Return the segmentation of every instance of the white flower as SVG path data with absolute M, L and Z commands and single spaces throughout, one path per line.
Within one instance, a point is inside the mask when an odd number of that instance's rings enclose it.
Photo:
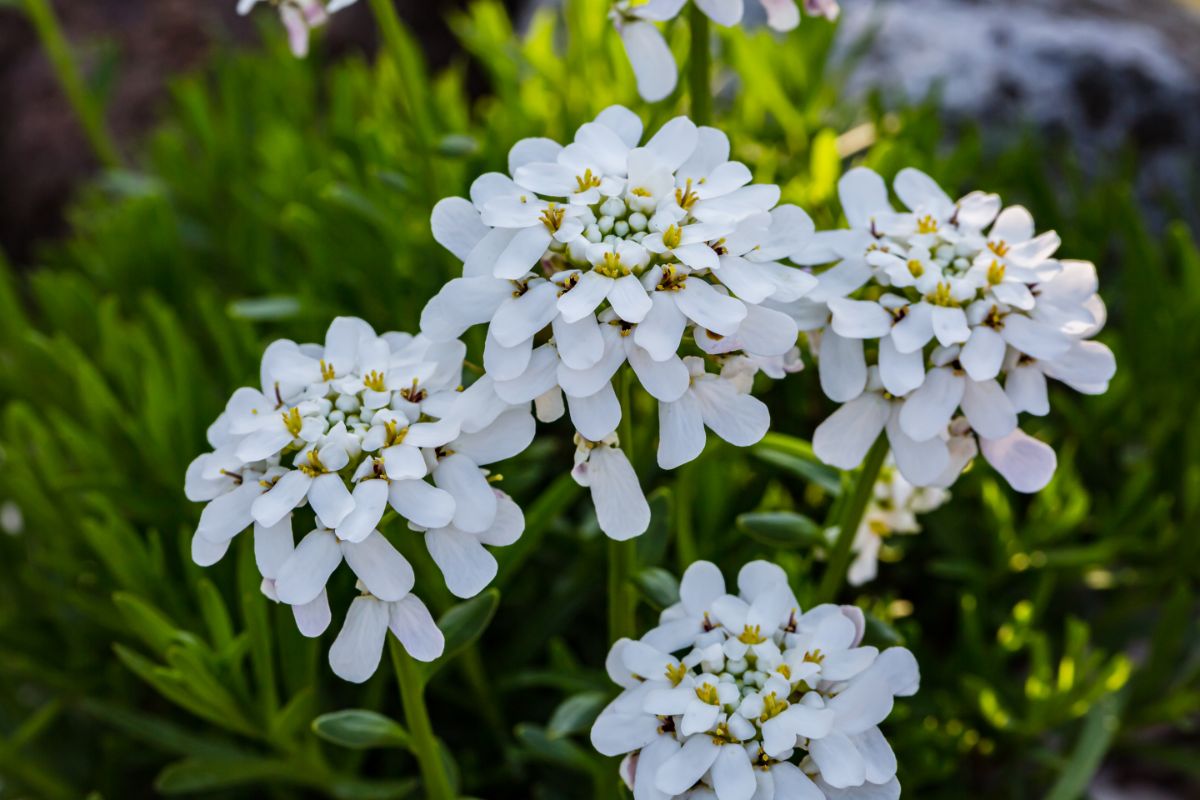
M 879 555 L 886 538 L 894 534 L 914 534 L 922 530 L 917 515 L 932 511 L 949 501 L 950 493 L 941 487 L 917 487 L 908 482 L 895 466 L 894 457 L 890 457 L 884 465 L 853 541 L 854 560 L 846 573 L 849 584 L 857 586 L 874 579 L 877 574 Z
M 613 433 L 598 441 L 590 441 L 578 433 L 575 438 L 577 448 L 572 476 L 579 485 L 589 487 L 601 529 L 609 536 L 618 540 L 625 540 L 644 533 L 650 522 L 650 509 L 632 466 L 623 452 L 619 449 L 617 437 Z
M 669 21 L 680 14 L 687 0 L 619 0 L 609 14 L 620 36 L 637 80 L 639 94 L 647 101 L 656 102 L 665 98 L 675 89 L 678 74 L 672 53 L 656 24 Z M 743 17 L 744 0 L 694 0 L 699 9 L 715 23 L 727 27 L 738 24 Z M 800 13 L 795 0 L 760 0 L 767 13 L 768 23 L 774 30 L 787 31 L 794 29 L 800 23 Z M 805 14 L 835 20 L 841 11 L 837 0 L 803 0 Z
M 639 641 L 624 639 L 614 644 L 607 663 L 609 675 L 624 690 L 598 717 L 590 733 L 593 744 L 602 755 L 627 755 L 621 769 L 635 797 L 792 800 L 796 798 L 899 797 L 895 755 L 877 726 L 890 714 L 895 696 L 909 696 L 919 688 L 919 672 L 912 654 L 900 647 L 883 651 L 860 645 L 863 629 L 861 610 L 824 604 L 802 615 L 780 567 L 764 562 L 748 563 L 738 576 L 740 596 L 726 595 L 720 571 L 711 563 L 699 562 L 689 567 L 681 583 L 681 602 L 663 612 L 661 624 Z
M 352 4 L 358 0 L 272 0 L 272 4 L 277 6 L 281 19 L 288 34 L 290 48 L 296 57 L 303 58 L 308 54 L 310 31 L 327 23 L 330 15 Z M 239 14 L 246 15 L 259 3 L 265 0 L 239 0 L 237 10 Z
M 796 206 L 778 206 L 779 188 L 754 184 L 745 165 L 729 161 L 729 140 L 719 130 L 698 127 L 682 116 L 669 121 L 642 146 L 642 123 L 630 110 L 614 105 L 583 126 L 567 147 L 546 139 L 524 139 L 509 151 L 510 177 L 490 172 L 473 182 L 470 196 L 440 201 L 432 215 L 433 236 L 464 263 L 463 275 L 444 286 L 422 312 L 422 332 L 435 341 L 454 340 L 475 324 L 488 324 L 482 361 L 498 398 L 514 405 L 536 402 L 540 419 L 554 420 L 566 412 L 583 440 L 600 443 L 617 429 L 623 411 L 612 382 L 626 362 L 644 389 L 659 402 L 662 418 L 679 421 L 660 453 L 663 466 L 679 466 L 703 450 L 705 424 L 734 445 L 752 445 L 767 431 L 766 408 L 747 395 L 758 370 L 780 377 L 790 370 L 799 328 L 788 314 L 762 305 L 768 300 L 780 304 L 799 301 L 818 281 L 806 271 L 782 262 L 790 253 L 804 249 L 814 230 L 810 218 Z M 617 518 L 605 512 L 600 525 L 609 535 L 631 536 L 627 526 L 614 534 L 607 524 Z
M 954 202 L 925 174 L 908 168 L 897 175 L 894 190 L 909 211 L 894 211 L 881 177 L 861 167 L 844 175 L 839 188 L 850 229 L 817 234 L 793 259 L 808 264 L 836 263 L 819 274 L 817 289 L 791 304 L 771 303 L 788 314 L 817 341 L 821 385 L 828 398 L 845 404 L 818 429 L 818 456 L 846 470 L 857 465 L 877 434 L 886 427 L 901 473 L 916 486 L 948 485 L 947 464 L 961 470 L 966 461 L 949 457 L 950 423 L 960 412 L 987 458 L 1020 491 L 1038 491 L 1053 474 L 1053 453 L 1018 430 L 1018 413 L 1048 414 L 1046 377 L 1053 377 L 1086 394 L 1103 393 L 1116 369 L 1110 349 L 1089 339 L 1103 327 L 1105 314 L 1092 264 L 1053 259 L 1060 242 L 1053 232 L 1037 235 L 1030 213 L 1021 207 L 1002 209 L 999 197 L 976 192 Z
M 365 591 L 352 601 L 342 628 L 330 649 L 329 658 L 331 667 L 337 676 L 354 683 L 362 683 L 373 675 L 380 662 L 387 632 L 391 631 L 414 659 L 425 662 L 436 660 L 444 650 L 444 636 L 422 601 L 410 592 L 398 600 L 387 601 Z
M 234 536 L 253 524 L 256 560 L 267 596 L 292 606 L 300 629 L 306 636 L 320 636 L 331 620 L 324 585 L 344 559 L 365 592 L 395 615 L 408 608 L 409 627 L 392 625 L 401 639 L 429 643 L 410 630 L 419 616 L 407 599 L 415 578 L 410 564 L 377 528 L 389 506 L 421 533 L 452 594 L 469 598 L 483 589 L 496 574 L 496 562 L 485 547 L 512 544 L 525 526 L 520 509 L 503 493 L 493 488 L 483 467 L 524 451 L 534 435 L 534 421 L 527 408 L 512 407 L 496 396 L 491 379 L 484 377 L 460 392 L 464 347 L 460 342 L 436 342 L 395 332 L 379 336 L 362 319 L 338 318 L 331 324 L 323 346 L 280 341 L 266 348 L 261 371 L 261 389 L 239 388 L 208 432 L 213 451 L 200 456 L 189 466 L 185 488 L 188 499 L 207 503 L 192 543 L 194 560 L 205 566 L 222 558 Z M 293 540 L 293 517 L 304 506 L 312 507 L 315 528 L 296 545 Z M 355 631 L 379 614 L 363 600 L 345 629 Z M 342 657 L 333 666 L 343 676 L 360 676 Z

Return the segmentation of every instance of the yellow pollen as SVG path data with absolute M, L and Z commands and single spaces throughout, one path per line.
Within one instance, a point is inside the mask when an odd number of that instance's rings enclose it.
M 292 408 L 281 415 L 287 429 L 294 438 L 299 437 L 302 429 L 302 419 L 298 408 Z
M 956 307 L 960 304 L 952 297 L 949 284 L 945 282 L 939 282 L 934 292 L 927 296 L 927 300 L 934 305 L 945 307 Z
M 397 421 L 387 421 L 385 424 L 385 447 L 390 447 L 403 443 L 408 431 L 408 427 L 399 428 Z
M 994 259 L 987 272 L 987 279 L 989 284 L 994 286 L 1000 283 L 1004 280 L 1006 269 L 1005 265 Z
M 688 671 L 686 666 L 681 663 L 677 665 L 672 665 L 668 664 L 665 671 L 666 676 L 671 682 L 673 686 L 678 686 L 681 682 Z
M 678 291 L 682 289 L 686 282 L 686 275 L 678 273 L 674 266 L 666 266 L 663 270 L 662 276 L 656 287 L 659 291 Z
M 323 358 L 320 362 L 320 369 L 323 381 L 329 381 L 335 379 L 335 371 L 333 365 L 328 363 Z
M 416 403 L 425 399 L 427 395 L 424 389 L 418 388 L 418 379 L 414 378 L 410 388 L 401 389 L 400 395 L 410 402 Z
M 880 520 L 870 520 L 868 523 L 869 530 L 875 535 L 881 538 L 888 536 L 891 532 L 891 530 L 887 524 Z
M 805 653 L 804 658 L 804 662 L 811 663 L 820 664 L 824 661 L 825 657 L 819 648 Z
M 647 189 L 643 187 L 637 187 L 630 190 L 631 194 L 638 197 L 643 197 L 643 198 L 652 196 L 651 192 Z
M 681 242 L 681 229 L 676 225 L 672 224 L 663 234 L 663 245 L 669 249 L 673 249 L 679 246 Z
M 328 469 L 323 465 L 316 450 L 312 449 L 307 452 L 307 464 L 303 464 L 297 465 L 297 469 L 310 477 L 315 477 L 327 473 Z
M 761 626 L 757 625 L 745 625 L 742 633 L 738 637 L 739 641 L 749 645 L 753 645 L 760 644 L 766 641 L 761 632 Z
M 709 246 L 719 255 L 724 255 L 728 253 L 726 246 L 725 248 L 726 239 L 722 238 Z
M 993 306 L 984 321 L 984 324 L 996 330 L 1002 329 L 1004 326 L 1003 316 L 997 306 Z
M 630 270 L 622 264 L 620 257 L 616 252 L 605 252 L 603 255 L 603 263 L 593 268 L 595 271 L 609 278 L 618 278 L 630 274 Z
M 364 379 L 364 385 L 373 391 L 382 392 L 386 390 L 386 386 L 384 376 L 381 372 L 373 370 L 367 373 Z
M 924 273 L 924 268 L 918 259 L 910 259 L 907 263 L 908 270 L 913 277 L 921 277 Z
M 716 687 L 711 684 L 705 683 L 695 688 L 696 695 L 703 703 L 711 705 L 719 705 L 719 695 Z
M 788 706 L 787 700 L 779 700 L 775 692 L 772 692 L 763 697 L 764 710 L 759 718 L 760 722 L 765 722 L 783 712 Z
M 601 178 L 593 173 L 589 167 L 582 176 L 577 176 L 577 192 L 580 193 L 587 191 L 589 189 L 601 186 Z
M 565 215 L 565 209 L 552 203 L 542 212 L 540 218 L 545 227 L 552 232 L 557 232 L 561 226 Z
M 697 194 L 692 190 L 692 179 L 688 178 L 686 182 L 685 189 L 676 188 L 675 195 L 677 203 L 683 210 L 690 210 L 699 198 Z
M 1011 251 L 1011 247 L 1005 240 L 1001 240 L 994 242 L 988 242 L 987 248 L 999 257 L 1004 257 L 1007 253 Z
M 917 230 L 919 234 L 928 234 L 937 233 L 939 229 L 938 222 L 930 215 L 926 215 L 917 220 Z
M 790 680 L 791 676 L 791 671 L 789 666 L 785 662 L 776 668 L 776 672 L 785 678 Z
M 730 732 L 727 723 L 719 723 L 711 735 L 713 743 L 719 745 L 733 744 L 737 741 Z

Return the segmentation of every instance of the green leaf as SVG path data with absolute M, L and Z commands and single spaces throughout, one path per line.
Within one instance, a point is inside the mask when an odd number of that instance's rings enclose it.
M 176 628 L 173 622 L 155 607 L 131 593 L 118 592 L 113 595 L 113 602 L 126 620 L 133 632 L 139 636 L 150 648 L 159 653 L 165 653 L 168 648 L 182 637 L 191 637 L 186 632 Z
M 301 312 L 301 303 L 299 299 L 293 296 L 269 296 L 258 298 L 252 298 L 230 301 L 226 312 L 233 318 L 254 321 L 264 321 L 279 320 L 294 317 Z
M 806 548 L 825 545 L 827 540 L 821 526 L 806 516 L 792 512 L 780 511 L 776 512 L 759 512 L 742 514 L 737 519 L 738 528 L 755 539 L 770 546 L 783 549 Z
M 319 737 L 339 746 L 354 749 L 383 748 L 407 748 L 411 745 L 408 733 L 400 724 L 388 717 L 373 711 L 360 709 L 349 709 L 321 715 L 312 721 L 312 729 Z
M 1084 795 L 1120 727 L 1120 719 L 1125 693 L 1106 695 L 1089 711 L 1072 755 L 1054 785 L 1046 796 L 1046 800 L 1076 800 Z
M 752 454 L 765 462 L 819 486 L 829 494 L 836 497 L 841 494 L 841 479 L 838 471 L 821 462 L 815 455 L 809 442 L 788 435 L 768 433 L 760 443 L 751 449 Z
M 588 730 L 610 698 L 608 693 L 596 691 L 577 694 L 568 698 L 556 708 L 547 725 L 545 732 L 547 739 L 553 740 Z
M 442 657 L 429 664 L 423 665 L 426 680 L 470 644 L 479 638 L 494 616 L 499 603 L 500 595 L 498 589 L 492 588 L 471 599 L 458 604 L 445 613 L 437 623 L 445 637 L 445 647 Z
M 519 724 L 514 731 L 518 739 L 531 756 L 539 760 L 584 772 L 593 773 L 598 766 L 588 752 L 568 739 L 562 738 L 550 738 L 545 730 L 537 726 L 529 724 Z
M 180 794 L 229 788 L 262 782 L 301 784 L 307 783 L 295 764 L 270 759 L 246 758 L 194 757 L 172 763 L 161 771 L 155 781 L 155 788 L 165 794 Z
M 635 584 L 645 597 L 660 610 L 676 603 L 679 599 L 679 582 L 671 572 L 659 567 L 651 567 L 640 571 L 634 577 Z

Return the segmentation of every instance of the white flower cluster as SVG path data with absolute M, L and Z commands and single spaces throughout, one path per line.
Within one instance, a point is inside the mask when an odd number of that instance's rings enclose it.
M 889 457 L 878 478 L 852 545 L 855 557 L 847 572 L 847 579 L 850 584 L 857 586 L 873 580 L 877 574 L 879 555 L 886 538 L 894 534 L 913 534 L 921 531 L 918 515 L 931 512 L 949 501 L 950 492 L 941 487 L 915 487 L 896 469 L 894 459 Z
M 627 56 L 635 73 L 639 92 L 643 99 L 654 102 L 664 99 L 674 90 L 677 83 L 677 68 L 671 51 L 657 25 L 677 18 L 688 0 L 617 0 L 609 15 L 622 39 Z M 738 24 L 743 18 L 744 0 L 693 0 L 700 11 L 717 24 L 727 27 Z M 790 31 L 799 25 L 801 17 L 795 0 L 759 0 L 767 13 L 768 26 L 779 31 Z M 840 14 L 839 0 L 803 0 L 804 11 L 809 15 L 835 20 Z
M 818 233 L 795 261 L 815 265 L 837 263 L 819 274 L 817 290 L 786 308 L 817 343 L 821 385 L 827 397 L 844 405 L 818 427 L 812 440 L 818 457 L 844 470 L 856 467 L 880 433 L 885 430 L 899 470 L 915 486 L 949 486 L 979 450 L 1018 492 L 1035 492 L 1047 484 L 1057 464 L 1053 449 L 1018 429 L 1018 413 L 1045 415 L 1049 410 L 1046 378 L 1054 378 L 1085 394 L 1103 394 L 1116 368 L 1112 351 L 1091 339 L 1107 318 L 1092 263 L 1055 259 L 1060 240 L 1053 231 L 1036 236 L 1032 215 L 1019 205 L 1002 209 L 998 195 L 975 192 L 955 202 L 929 177 L 912 168 L 899 172 L 893 188 L 908 210 L 894 211 L 884 181 L 872 171 L 860 167 L 844 175 L 838 188 L 850 229 Z
M 203 567 L 220 560 L 237 534 L 253 525 L 255 553 L 265 595 L 292 606 L 300 630 L 307 636 L 320 636 L 331 620 L 325 585 L 344 559 L 356 576 L 362 595 L 354 600 L 329 659 L 336 674 L 359 683 L 376 671 L 388 626 L 416 659 L 431 660 L 441 654 L 442 636 L 423 603 L 411 593 L 415 576 L 409 563 L 377 529 L 389 504 L 416 531 L 423 531 L 426 546 L 455 596 L 470 597 L 482 590 L 496 574 L 497 564 L 484 545 L 505 546 L 517 540 L 525 527 L 522 512 L 506 494 L 494 489 L 482 467 L 524 451 L 536 428 L 528 408 L 510 407 L 478 383 L 459 392 L 465 347 L 459 342 L 434 343 L 423 337 L 400 333 L 378 334 L 360 318 L 338 318 L 331 324 L 323 347 L 278 340 L 266 348 L 261 367 L 261 389 L 239 388 L 207 435 L 214 450 L 195 459 L 186 473 L 187 498 L 206 504 L 192 542 L 193 559 Z M 315 528 L 295 544 L 292 512 L 306 505 L 314 511 Z
M 650 514 L 636 482 L 607 491 L 598 475 L 633 475 L 627 464 L 614 470 L 586 466 L 598 443 L 624 461 L 613 436 L 623 413 L 612 381 L 626 361 L 646 391 L 659 401 L 660 437 L 658 464 L 667 470 L 696 458 L 705 446 L 705 427 L 736 446 L 757 443 L 769 426 L 767 407 L 747 393 L 754 374 L 760 370 L 779 376 L 798 367 L 796 324 L 788 315 L 761 305 L 769 299 L 783 304 L 799 299 L 817 283 L 808 272 L 778 261 L 803 247 L 814 230 L 810 219 L 798 206 L 778 206 L 779 187 L 752 184 L 748 167 L 729 160 L 729 141 L 723 133 L 676 117 L 641 146 L 642 122 L 630 110 L 614 105 L 578 130 L 573 142 L 565 147 L 548 139 L 525 139 L 511 148 L 508 175 L 486 173 L 472 184 L 470 197 L 441 200 L 431 216 L 434 238 L 464 262 L 463 277 L 450 281 L 427 305 L 420 320 L 423 334 L 436 341 L 454 340 L 473 324 L 488 323 L 483 365 L 497 395 L 512 404 L 536 401 L 539 419 L 550 422 L 568 410 L 581 439 L 581 465 L 596 498 L 619 495 L 632 501 L 600 515 L 605 532 L 618 539 L 643 533 Z
M 636 798 L 688 798 L 692 800 L 889 800 L 900 797 L 895 754 L 877 726 L 891 713 L 894 697 L 914 695 L 919 685 L 918 665 L 909 650 L 897 647 L 882 651 L 861 644 L 865 624 L 860 609 L 822 604 L 802 614 L 781 567 L 762 561 L 749 563 L 738 573 L 739 596 L 728 594 L 719 568 L 703 560 L 688 567 L 680 586 L 680 602 L 664 611 L 659 625 L 637 641 L 623 639 L 614 645 L 607 664 L 611 678 L 625 689 L 597 718 L 590 737 L 602 755 L 628 754 L 621 769 Z
M 237 10 L 239 14 L 246 15 L 257 5 L 262 2 L 268 2 L 277 7 L 282 22 L 288 34 L 289 45 L 294 55 L 300 59 L 308 54 L 310 31 L 327 23 L 332 14 L 354 4 L 358 0 L 238 0 Z

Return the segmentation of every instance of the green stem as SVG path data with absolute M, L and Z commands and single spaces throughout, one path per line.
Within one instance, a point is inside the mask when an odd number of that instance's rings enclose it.
M 424 699 L 424 680 L 416 663 L 395 638 L 388 637 L 389 651 L 400 689 L 409 733 L 412 741 L 413 751 L 418 761 L 426 794 L 427 800 L 455 800 L 455 794 L 441 754 L 441 747 L 434 734 Z
M 64 36 L 56 15 L 48 0 L 24 0 L 25 10 L 50 61 L 57 79 L 82 126 L 87 139 L 99 161 L 106 168 L 120 167 L 121 160 L 117 149 L 106 127 L 102 110 L 94 97 L 86 87 L 69 45 Z
M 869 451 L 862 466 L 855 479 L 850 492 L 843 502 L 838 527 L 838 536 L 817 592 L 817 603 L 835 602 L 843 583 L 851 560 L 853 542 L 887 454 L 888 446 L 886 435 L 881 433 Z
M 695 478 L 692 464 L 680 467 L 675 484 L 675 492 L 673 500 L 673 506 L 675 522 L 674 529 L 676 536 L 676 550 L 680 575 L 699 557 L 695 534 L 693 516 L 694 489 L 693 482 Z
M 709 18 L 702 12 L 699 6 L 693 3 L 690 7 L 689 23 L 691 34 L 691 48 L 688 67 L 692 121 L 697 125 L 708 125 L 712 119 L 710 30 Z
M 636 567 L 637 558 L 636 539 L 621 541 L 610 539 L 608 543 L 609 567 L 608 579 L 609 625 L 609 641 L 614 642 L 621 638 L 633 638 L 636 634 L 636 610 L 637 596 L 632 580 Z M 618 387 L 622 410 L 622 418 L 619 429 L 620 445 L 636 471 L 636 452 L 634 434 L 632 393 L 634 380 L 632 374 L 627 371 L 618 377 Z

